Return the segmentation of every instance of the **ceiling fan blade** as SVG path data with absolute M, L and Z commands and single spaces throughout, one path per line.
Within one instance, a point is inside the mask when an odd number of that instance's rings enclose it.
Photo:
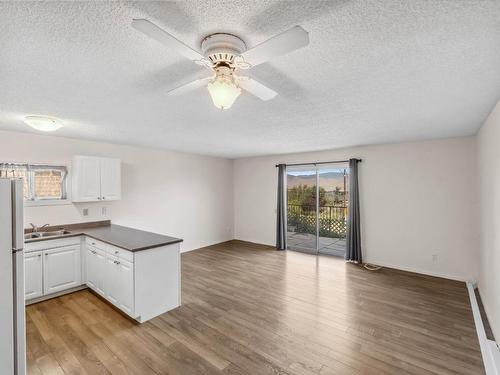
M 239 77 L 238 81 L 238 85 L 245 90 L 264 101 L 272 99 L 278 94 L 273 90 L 253 79 L 248 77 Z
M 178 95 L 182 95 L 189 92 L 208 84 L 208 83 L 212 78 L 213 77 L 208 77 L 206 78 L 198 79 L 196 80 L 182 85 L 169 91 L 168 92 L 169 95 L 178 96 Z
M 273 37 L 249 50 L 244 52 L 241 56 L 245 61 L 253 66 L 263 63 L 275 57 L 283 55 L 305 46 L 309 44 L 309 33 L 299 26 L 296 26 L 278 35 Z
M 205 60 L 204 56 L 199 53 L 177 39 L 173 36 L 167 32 L 146 19 L 133 19 L 132 23 L 132 27 L 171 49 L 177 51 L 177 52 L 190 60 L 197 62 Z

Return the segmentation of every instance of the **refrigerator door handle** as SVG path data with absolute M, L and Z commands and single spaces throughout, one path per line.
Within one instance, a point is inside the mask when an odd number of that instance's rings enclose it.
M 24 245 L 24 239 L 23 206 L 23 179 L 13 179 L 11 183 L 12 185 L 12 247 L 13 251 L 23 250 Z

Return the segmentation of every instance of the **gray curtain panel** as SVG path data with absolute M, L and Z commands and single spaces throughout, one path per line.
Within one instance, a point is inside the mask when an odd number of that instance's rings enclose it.
M 347 238 L 346 261 L 358 263 L 362 263 L 361 235 L 360 220 L 359 186 L 358 177 L 358 166 L 359 160 L 355 159 L 349 159 L 349 212 L 347 230 Z
M 277 196 L 277 200 L 276 241 L 276 248 L 279 250 L 286 250 L 286 202 L 285 181 L 284 181 L 286 169 L 286 164 L 278 164 L 278 181 Z

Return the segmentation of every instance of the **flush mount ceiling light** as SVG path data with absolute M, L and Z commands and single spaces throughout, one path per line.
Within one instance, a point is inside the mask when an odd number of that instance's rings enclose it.
M 211 34 L 204 38 L 201 44 L 201 53 L 189 47 L 167 32 L 146 19 L 133 19 L 132 27 L 171 49 L 176 51 L 188 59 L 211 70 L 215 75 L 193 81 L 169 91 L 169 95 L 180 95 L 206 85 L 216 107 L 225 110 L 230 108 L 243 89 L 253 95 L 265 101 L 272 99 L 277 95 L 275 91 L 249 77 L 236 76 L 235 72 L 239 69 L 244 70 L 268 61 L 272 58 L 286 54 L 309 44 L 309 37 L 307 32 L 298 25 L 248 50 L 242 39 L 235 35 L 224 33 Z
M 32 115 L 34 116 L 26 116 L 23 121 L 28 125 L 35 129 L 40 131 L 49 132 L 57 130 L 63 126 L 62 122 L 58 119 L 52 117 L 44 116 L 38 116 Z

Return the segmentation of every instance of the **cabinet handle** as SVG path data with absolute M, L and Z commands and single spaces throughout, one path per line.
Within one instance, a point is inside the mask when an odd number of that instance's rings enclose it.
M 36 255 L 39 257 L 41 257 L 41 254 Z
M 121 263 L 118 261 L 115 263 L 118 265 Z
M 98 200 L 101 200 L 101 197 L 97 197 Z
M 116 251 L 113 253 L 117 254 L 120 252 L 118 251 Z
M 103 197 L 101 198 L 104 200 L 107 198 Z

